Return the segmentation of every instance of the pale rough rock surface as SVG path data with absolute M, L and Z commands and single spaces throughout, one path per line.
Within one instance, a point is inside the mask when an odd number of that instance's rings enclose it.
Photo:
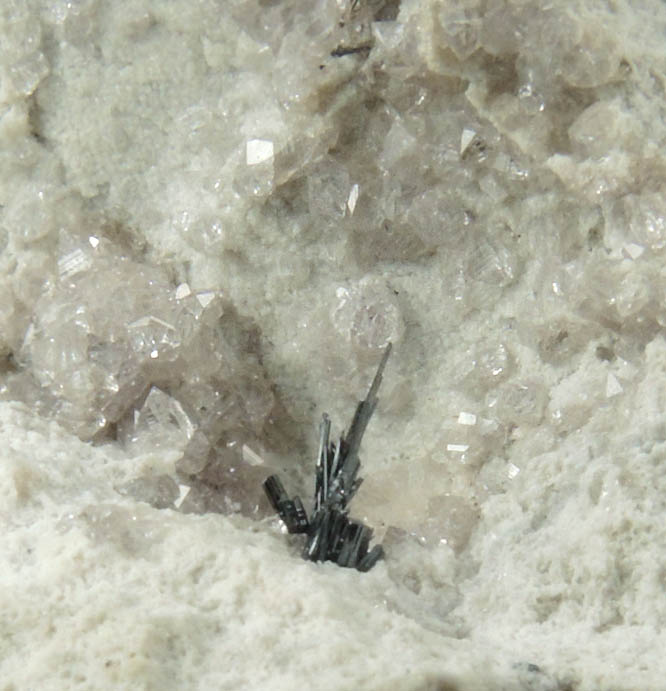
M 660 0 L 545 2 L 534 0 L 245 0 L 205 1 L 3 0 L 0 14 L 0 689 L 340 689 L 595 691 L 663 690 L 666 611 L 666 270 L 666 8 Z M 338 430 L 346 424 L 389 340 L 395 347 L 362 451 L 364 483 L 351 508 L 383 538 L 388 556 L 368 574 L 300 560 L 298 540 L 284 536 L 261 495 L 261 480 L 276 469 L 290 488 L 310 496 L 317 420 L 327 410 Z

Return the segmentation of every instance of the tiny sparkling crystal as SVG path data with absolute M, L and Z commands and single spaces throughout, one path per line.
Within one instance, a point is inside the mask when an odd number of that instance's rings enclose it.
M 354 213 L 358 199 L 359 195 L 359 184 L 354 184 L 349 192 L 349 196 L 347 202 L 347 206 L 350 216 Z
M 477 418 L 475 414 L 463 411 L 460 412 L 458 419 L 458 423 L 462 425 L 472 426 L 476 424 Z
M 247 142 L 246 147 L 246 161 L 247 165 L 252 166 L 271 160 L 274 154 L 274 147 L 273 142 L 269 140 L 255 139 Z

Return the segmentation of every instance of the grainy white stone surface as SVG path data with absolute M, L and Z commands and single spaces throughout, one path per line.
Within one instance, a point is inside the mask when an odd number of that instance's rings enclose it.
M 666 8 L 661 0 L 545 2 L 533 0 L 231 0 L 219 1 L 3 0 L 0 11 L 0 689 L 340 689 L 592 691 L 663 690 L 666 611 L 666 310 Z M 309 495 L 317 419 L 327 410 L 338 432 L 346 424 L 389 340 L 395 347 L 362 450 L 364 484 L 351 508 L 385 540 L 387 558 L 367 574 L 300 560 L 298 540 L 283 535 L 261 497 L 262 478 L 276 469 L 290 488 Z

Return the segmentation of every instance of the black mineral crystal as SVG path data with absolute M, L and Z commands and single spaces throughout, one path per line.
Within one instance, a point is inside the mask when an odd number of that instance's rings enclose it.
M 327 414 L 323 415 L 319 430 L 319 444 L 316 465 L 314 503 L 311 516 L 308 515 L 299 497 L 290 498 L 278 476 L 272 474 L 264 483 L 264 489 L 274 509 L 291 533 L 303 533 L 307 536 L 302 557 L 312 561 L 332 561 L 343 567 L 353 567 L 360 571 L 368 571 L 383 555 L 382 545 L 377 545 L 369 549 L 373 530 L 361 522 L 348 518 L 348 505 L 363 480 L 357 476 L 360 468 L 359 451 L 363 435 L 378 402 L 377 393 L 391 349 L 390 342 L 386 348 L 366 398 L 358 404 L 348 432 L 342 434 L 337 444 L 330 441 L 330 420 Z

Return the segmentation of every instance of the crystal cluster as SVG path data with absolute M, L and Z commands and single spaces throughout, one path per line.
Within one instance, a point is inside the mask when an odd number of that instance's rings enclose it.
M 138 262 L 119 252 L 104 236 L 64 236 L 60 238 L 56 274 L 34 306 L 31 323 L 16 359 L 21 368 L 8 377 L 3 396 L 19 398 L 53 416 L 83 439 L 102 439 L 113 435 L 131 455 L 162 453 L 176 454 L 176 468 L 183 478 L 191 480 L 221 457 L 216 448 L 240 439 L 256 439 L 273 407 L 274 395 L 259 361 L 251 324 L 240 318 L 230 303 L 217 291 L 193 291 L 185 281 L 176 285 L 164 269 Z M 173 506 L 179 491 L 172 476 L 139 477 L 121 491 L 158 506 Z M 234 479 L 236 486 L 249 464 L 241 461 Z M 262 479 L 245 477 L 246 484 L 257 485 Z M 250 514 L 255 505 L 243 508 Z
M 368 551 L 372 530 L 359 521 L 349 520 L 347 505 L 355 494 L 362 481 L 357 477 L 360 466 L 358 455 L 363 435 L 378 401 L 377 393 L 391 348 L 389 341 L 367 396 L 357 407 L 348 432 L 341 437 L 337 444 L 330 442 L 330 420 L 325 413 L 320 426 L 320 437 L 316 471 L 314 506 L 310 519 L 299 497 L 290 499 L 277 475 L 272 475 L 265 480 L 264 487 L 274 509 L 280 516 L 290 533 L 305 533 L 307 538 L 303 553 L 304 558 L 314 561 L 332 561 L 343 567 L 353 567 L 360 571 L 368 571 L 382 557 L 383 550 L 380 544 Z

